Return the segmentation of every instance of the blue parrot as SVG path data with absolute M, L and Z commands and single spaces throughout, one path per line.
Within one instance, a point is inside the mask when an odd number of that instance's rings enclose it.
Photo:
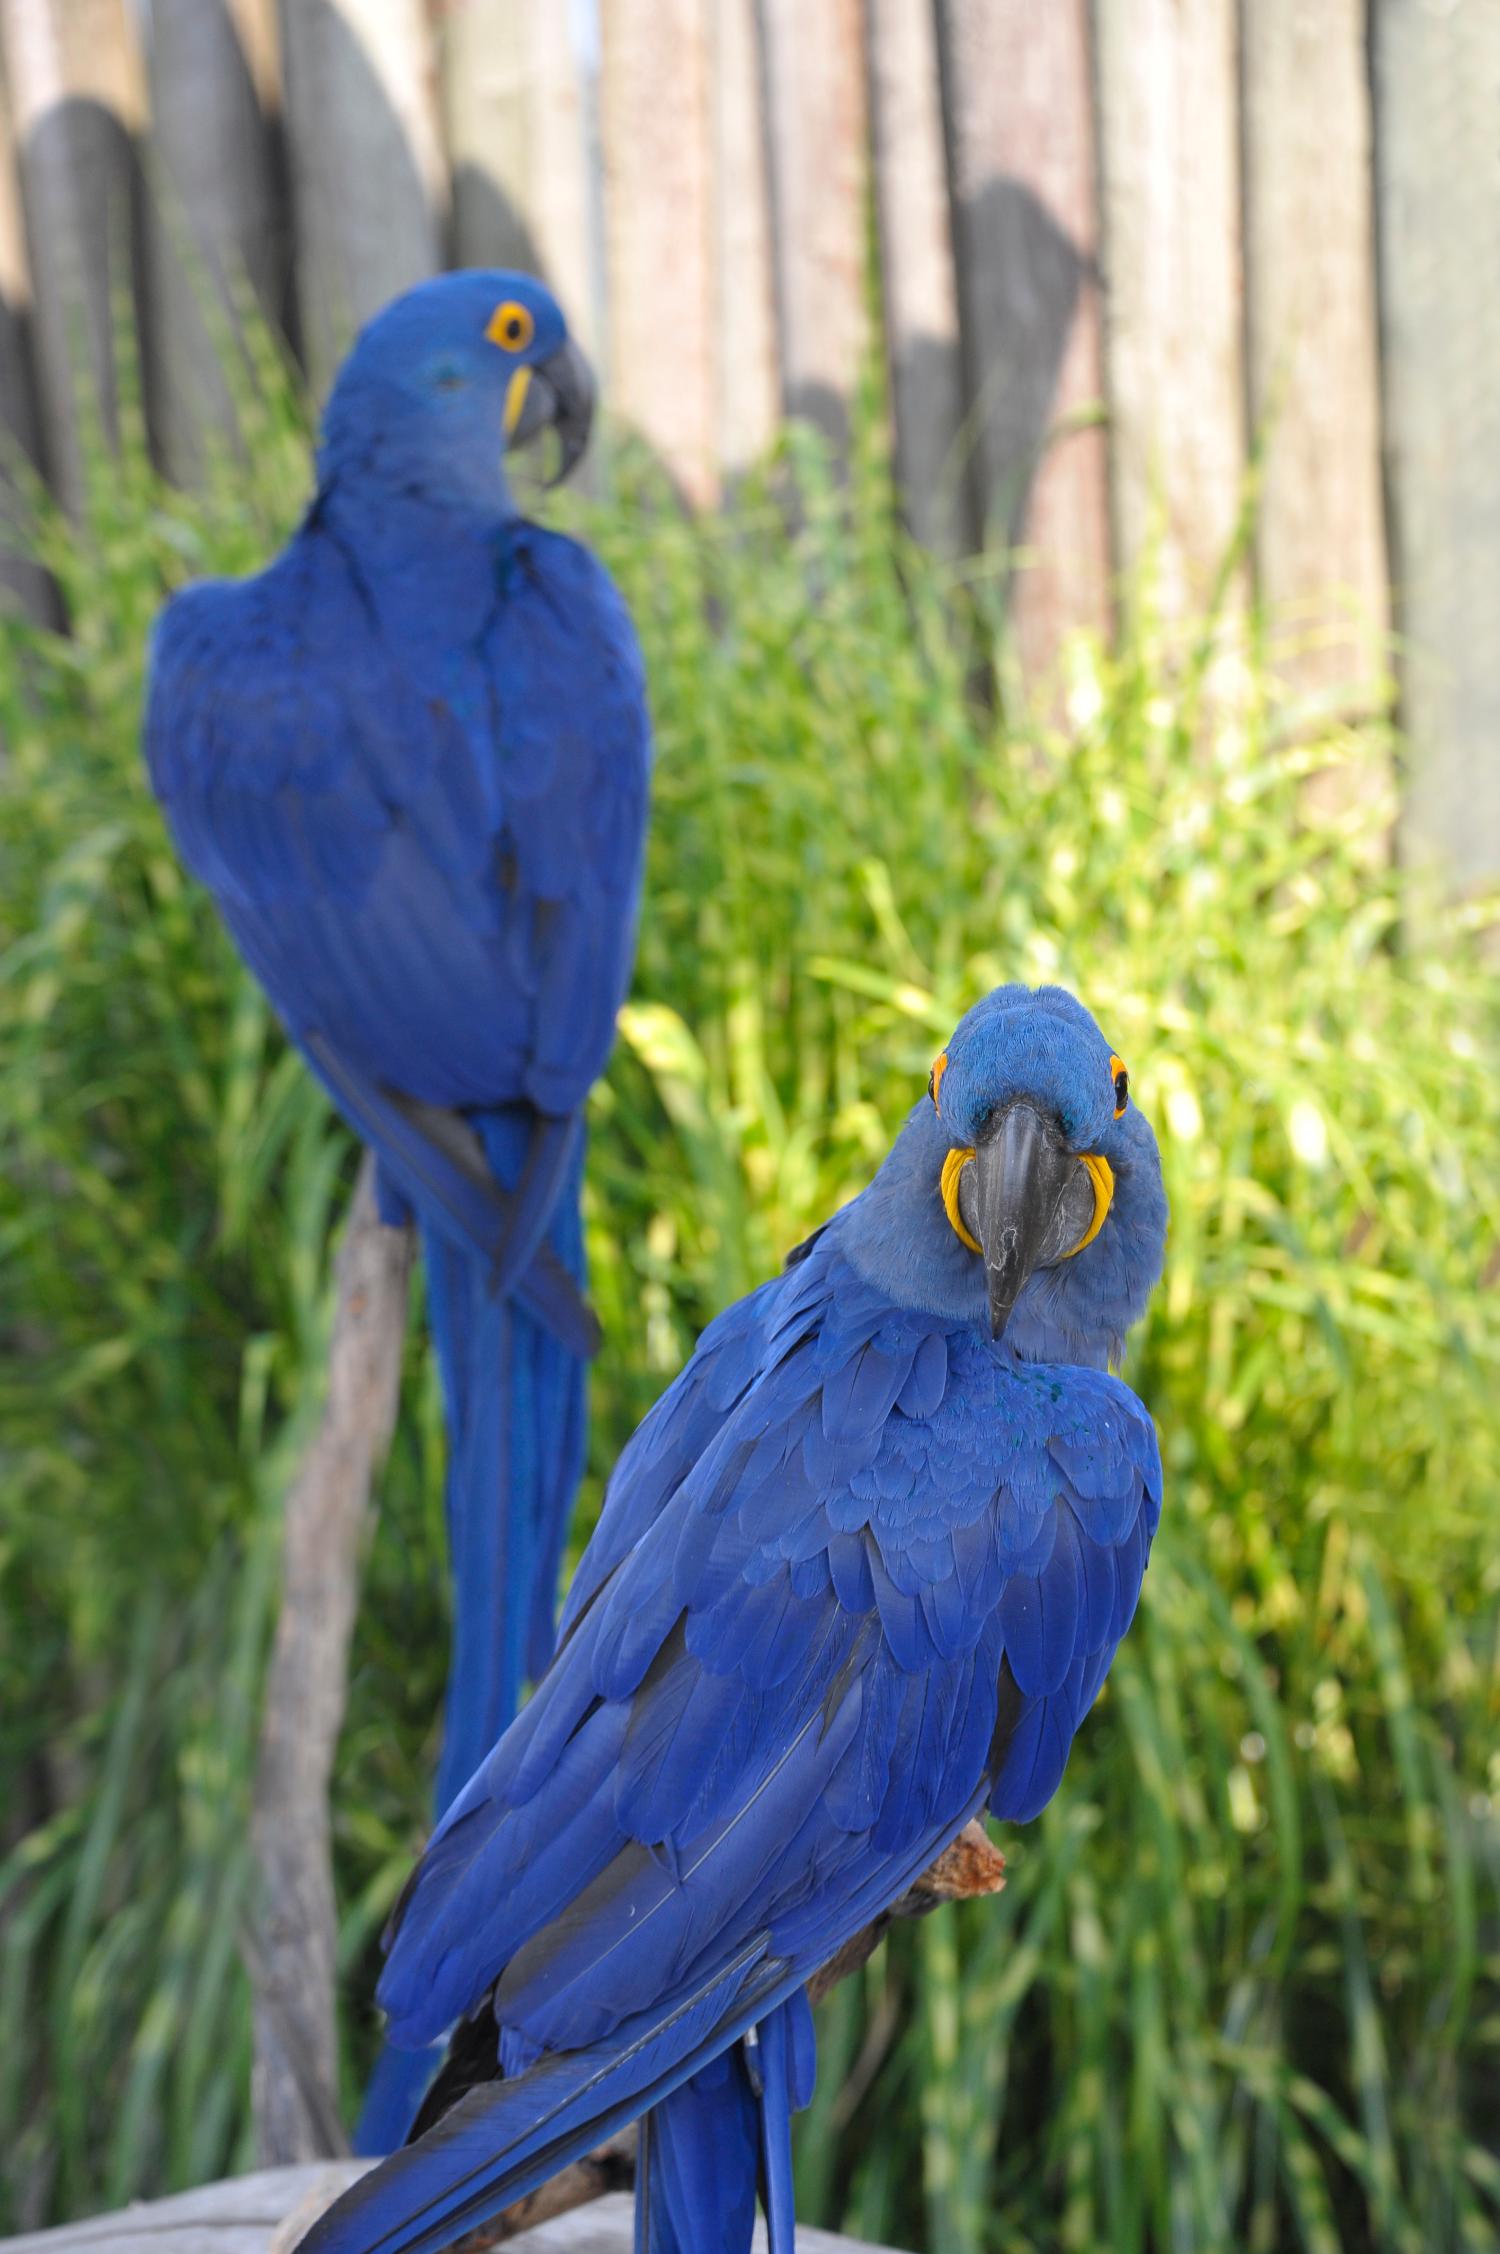
M 391 304 L 364 329 L 336 381 L 324 415 L 315 499 L 285 550 L 256 578 L 195 584 L 168 603 L 154 631 L 145 732 L 147 767 L 185 862 L 212 892 L 231 934 L 314 1073 L 376 1155 L 383 1217 L 418 1220 L 449 1435 L 447 1500 L 455 1628 L 436 1801 L 439 1814 L 494 1743 L 552 1651 L 558 1563 L 585 1444 L 585 1368 L 598 1336 L 586 1299 L 580 1208 L 584 1099 L 606 1060 L 632 964 L 647 810 L 650 740 L 641 657 L 628 613 L 604 569 L 582 546 L 523 519 L 509 493 L 504 451 L 555 428 L 564 475 L 586 445 L 594 395 L 588 369 L 547 289 L 517 273 L 467 270 L 426 283 Z M 374 2150 L 400 2141 L 414 2101 L 409 2063 L 362 2133 Z
M 1025 1822 L 1047 1803 L 1136 1605 L 1161 1504 L 1161 1463 L 1149 1415 L 1109 1369 L 1161 1270 L 1167 1213 L 1155 1138 L 1129 1097 L 1127 1070 L 1084 1009 L 1061 989 L 1002 986 L 964 1016 L 871 1186 L 793 1253 L 784 1272 L 718 1317 L 622 1454 L 565 1608 L 558 1652 L 531 1701 L 442 1819 L 397 1908 L 380 1994 L 395 2042 L 423 2044 L 456 2027 L 418 2139 L 355 2185 L 304 2240 L 305 2254 L 414 2254 L 447 2246 L 637 2114 L 644 2117 L 636 2203 L 639 2254 L 743 2254 L 760 2190 L 774 2254 L 794 2247 L 789 2120 L 813 2082 L 807 1978 L 898 1897 L 976 1813 Z

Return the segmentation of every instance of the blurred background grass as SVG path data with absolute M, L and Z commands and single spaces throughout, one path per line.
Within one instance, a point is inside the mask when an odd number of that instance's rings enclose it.
M 690 521 L 627 459 L 613 497 L 580 515 L 623 583 L 646 642 L 660 742 L 650 880 L 636 991 L 592 1118 L 590 1257 L 604 1326 L 586 1520 L 622 1438 L 685 1357 L 701 1324 L 868 1177 L 960 1009 L 998 979 L 1063 979 L 1096 1008 L 1161 1136 L 1174 1217 L 1166 1278 L 1129 1366 L 1162 1428 L 1169 1502 L 1140 1617 L 1052 1810 L 1006 1846 L 1008 1891 L 901 1936 L 825 2007 L 820 2088 L 799 2143 L 803 2213 L 933 2253 L 1494 2248 L 1500 2223 L 1500 1572 L 1493 1529 L 1500 1450 L 1500 1107 L 1494 986 L 1461 919 L 1403 938 L 1401 890 L 1382 862 L 1384 730 L 1299 716 L 1246 640 L 1158 632 L 1145 586 L 1121 657 L 1078 644 L 1043 719 L 997 715 L 993 584 L 944 574 L 895 530 L 887 466 L 872 441 L 842 483 L 796 433 L 730 513 Z M 40 527 L 73 638 L 0 628 L 0 1482 L 0 2227 L 22 2227 L 248 2164 L 247 1828 L 259 1684 L 274 1607 L 279 1495 L 317 1399 L 328 1312 L 328 1255 L 353 1156 L 172 853 L 141 776 L 136 737 L 145 634 L 164 589 L 199 571 L 252 569 L 294 520 L 308 476 L 301 412 L 269 367 L 245 442 L 189 501 L 154 476 L 129 401 L 121 456 L 95 459 L 82 521 Z M 403 1415 L 381 1490 L 336 1789 L 349 2101 L 375 2041 L 370 1998 L 380 1924 L 424 1831 L 446 1636 L 437 1386 L 414 1321 Z M 1322 769 L 1347 769 L 1358 789 L 1307 788 Z

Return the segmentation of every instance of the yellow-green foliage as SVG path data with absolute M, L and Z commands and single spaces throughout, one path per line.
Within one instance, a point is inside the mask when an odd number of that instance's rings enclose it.
M 998 724 L 975 694 L 985 614 L 893 535 L 880 466 L 861 461 L 843 489 L 799 444 L 730 517 L 691 525 L 633 481 L 586 520 L 636 608 L 652 671 L 660 766 L 640 972 L 616 1062 L 595 1103 L 589 1237 L 607 1344 L 597 1372 L 591 1510 L 612 1455 L 708 1318 L 867 1178 L 961 1008 L 996 980 L 1060 978 L 1096 1008 L 1161 1136 L 1174 1217 L 1166 1279 L 1130 1363 L 1163 1431 L 1168 1509 L 1140 1617 L 1051 1812 L 1012 1838 L 1006 1894 L 903 1935 L 825 2007 L 820 2089 L 800 2144 L 804 2212 L 934 2252 L 1489 2248 L 1497 2235 L 1497 1577 L 1492 1529 L 1500 1466 L 1496 1006 L 1461 931 L 1403 948 L 1398 891 L 1372 849 L 1388 809 L 1320 814 L 1309 768 L 1379 774 L 1380 733 L 1309 732 L 1254 666 L 1233 676 L 1210 636 L 1175 656 L 1146 632 L 1116 662 L 1078 651 L 1050 725 Z M 329 1235 L 351 1168 L 346 1140 L 285 1052 L 201 896 L 180 876 L 136 766 L 142 638 L 164 584 L 199 569 L 249 567 L 292 518 L 305 470 L 296 413 L 274 402 L 251 432 L 256 464 L 190 504 L 158 487 L 133 441 L 76 535 L 47 534 L 77 632 L 67 644 L 12 630 L 0 654 L 0 1214 L 6 1359 L 0 1378 L 0 2132 L 13 2222 L 60 2214 L 246 2161 L 245 1816 L 282 1479 L 318 1393 Z M 370 2047 L 374 1935 L 421 1833 L 444 1656 L 440 1433 L 432 1378 L 414 1332 L 407 1406 L 382 1491 L 337 1787 L 350 2099 Z

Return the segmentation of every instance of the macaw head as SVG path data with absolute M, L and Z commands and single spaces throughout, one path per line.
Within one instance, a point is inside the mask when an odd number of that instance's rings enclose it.
M 1118 1359 L 1126 1331 L 1143 1313 L 1163 1260 L 1167 1212 L 1155 1137 L 1131 1096 L 1128 1071 L 1085 1009 L 1061 988 L 999 987 L 966 1014 L 932 1067 L 927 1094 L 914 1106 L 891 1152 L 868 1189 L 837 1217 L 839 1243 L 854 1268 L 897 1302 L 985 1328 L 1021 1359 L 1105 1367 Z
M 1072 1339 L 1105 1340 L 1113 1350 L 1142 1311 L 1163 1264 L 1167 1211 L 1155 1136 L 1131 1098 L 1128 1068 L 1082 1005 L 1061 988 L 999 987 L 967 1012 L 931 1069 L 929 1087 L 937 1177 L 931 1186 L 951 1233 L 982 1277 L 991 1334 L 1000 1339 L 1021 1304 L 1033 1326 Z
M 539 280 L 515 271 L 474 269 L 445 274 L 417 286 L 389 304 L 363 328 L 335 381 L 324 417 L 320 469 L 325 479 L 349 470 L 416 483 L 434 499 L 485 503 L 505 492 L 501 456 L 553 428 L 561 446 L 556 478 L 565 477 L 584 452 L 594 411 L 594 380 L 552 294 Z

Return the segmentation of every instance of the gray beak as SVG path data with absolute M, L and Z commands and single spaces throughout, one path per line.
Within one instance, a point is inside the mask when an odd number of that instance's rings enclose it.
M 549 483 L 556 484 L 564 480 L 584 453 L 593 421 L 596 393 L 591 369 L 577 345 L 570 338 L 556 353 L 530 371 L 530 380 L 519 415 L 509 435 L 508 445 L 513 449 L 525 445 L 550 427 L 556 429 L 560 444 L 559 466 Z
M 960 1208 L 965 1225 L 980 1245 L 985 1266 L 992 1337 L 1001 1339 L 1022 1287 L 1035 1269 L 1063 1258 L 1086 1226 L 1093 1199 L 1086 1172 L 1065 1145 L 1058 1125 L 1022 1100 L 1002 1113 L 960 1178 Z

